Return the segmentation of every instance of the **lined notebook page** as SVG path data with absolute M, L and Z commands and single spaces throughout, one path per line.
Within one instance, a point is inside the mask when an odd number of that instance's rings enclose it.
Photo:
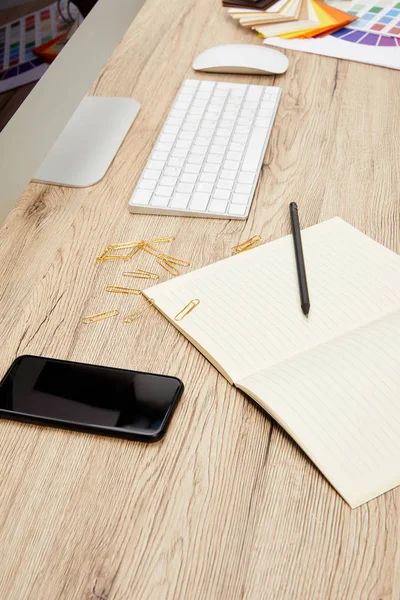
M 339 218 L 335 218 L 302 231 L 302 235 L 311 303 L 309 320 L 301 312 L 296 268 L 292 236 L 288 236 L 148 289 L 144 293 L 155 300 L 157 306 L 183 334 L 187 336 L 232 383 L 278 363 L 400 308 L 400 257 L 372 240 Z M 195 297 L 201 302 L 189 315 L 179 322 L 174 321 L 175 315 Z
M 353 508 L 400 484 L 400 311 L 379 320 L 245 379 L 237 385 L 259 402 L 288 432 L 298 443 L 341 495 Z

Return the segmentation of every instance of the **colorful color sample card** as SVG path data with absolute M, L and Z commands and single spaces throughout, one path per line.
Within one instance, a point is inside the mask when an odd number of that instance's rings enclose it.
M 33 54 L 33 49 L 59 35 L 61 27 L 65 29 L 65 25 L 61 24 L 57 11 L 57 1 L 46 8 L 23 17 L 17 20 L 0 27 L 0 93 L 39 79 L 48 67 L 42 60 Z
M 357 17 L 357 20 L 352 23 L 349 28 L 366 32 L 377 33 L 383 35 L 400 37 L 400 0 L 389 3 L 385 3 L 379 2 L 376 4 L 357 2 L 352 2 L 347 9 L 348 13 Z M 334 2 L 332 6 L 338 6 Z M 342 1 L 339 6 L 343 6 Z

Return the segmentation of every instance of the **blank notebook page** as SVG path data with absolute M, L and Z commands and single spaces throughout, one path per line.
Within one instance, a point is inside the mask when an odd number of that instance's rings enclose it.
M 336 489 L 353 508 L 400 484 L 400 310 L 338 338 L 251 376 L 240 382 L 239 386 L 264 407 L 288 432 L 299 444 Z
M 301 311 L 293 242 L 291 235 L 145 290 L 145 294 L 154 299 L 157 306 L 185 336 L 189 338 L 226 377 L 233 384 L 252 374 L 261 371 L 294 355 L 305 351 L 400 308 L 400 258 L 339 218 L 335 218 L 304 230 L 302 236 L 311 304 L 311 310 L 308 320 Z M 201 302 L 189 315 L 179 322 L 174 321 L 175 315 L 195 297 Z

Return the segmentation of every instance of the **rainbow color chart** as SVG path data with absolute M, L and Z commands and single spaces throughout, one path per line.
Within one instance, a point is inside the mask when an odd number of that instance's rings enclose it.
M 49 66 L 34 55 L 33 49 L 59 35 L 61 26 L 57 14 L 57 1 L 47 8 L 30 14 L 20 19 L 0 27 L 0 92 L 2 92 L 39 79 Z
M 398 0 L 390 4 L 380 5 L 357 3 L 352 3 L 347 12 L 358 17 L 357 20 L 350 24 L 348 28 L 366 32 L 377 33 L 383 35 L 400 37 L 400 3 Z

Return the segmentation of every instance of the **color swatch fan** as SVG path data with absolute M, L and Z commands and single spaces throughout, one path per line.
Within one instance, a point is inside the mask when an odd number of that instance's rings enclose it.
M 346 11 L 356 19 L 342 28 L 324 37 L 310 40 L 304 39 L 290 39 L 276 36 L 266 39 L 264 43 L 277 47 L 295 50 L 364 63 L 400 70 L 400 2 L 386 2 L 381 0 L 378 4 L 365 3 L 358 1 L 347 2 L 342 0 L 333 2 L 330 6 Z

